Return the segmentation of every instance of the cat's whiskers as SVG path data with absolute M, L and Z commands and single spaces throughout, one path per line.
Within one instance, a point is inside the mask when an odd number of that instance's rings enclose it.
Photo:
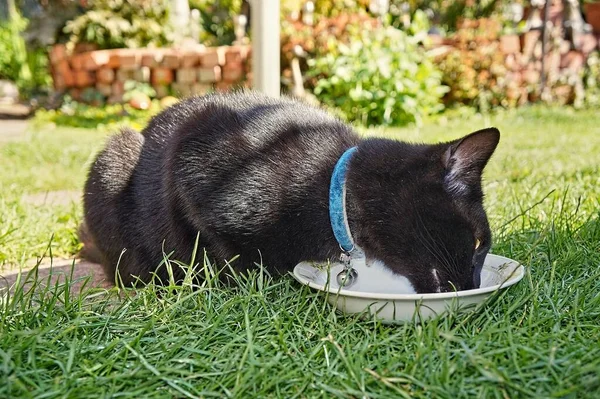
M 446 248 L 444 247 L 447 257 L 446 257 L 440 252 L 438 243 L 439 241 L 434 238 L 431 233 L 422 220 L 421 215 L 418 211 L 417 213 L 418 221 L 421 223 L 422 229 L 417 229 L 419 232 L 419 237 L 421 241 L 431 254 L 444 266 L 448 268 L 447 271 L 450 272 L 453 270 L 453 265 L 449 264 L 447 258 L 450 258 L 449 254 Z M 427 237 L 423 236 L 422 231 L 427 232 Z M 431 246 L 428 245 L 430 242 Z

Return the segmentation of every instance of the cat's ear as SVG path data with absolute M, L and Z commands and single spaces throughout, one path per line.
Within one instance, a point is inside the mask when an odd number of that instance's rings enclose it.
M 446 182 L 450 191 L 465 191 L 468 187 L 479 184 L 483 170 L 498 144 L 500 137 L 500 132 L 495 128 L 488 128 L 477 131 L 466 136 L 449 144 L 442 156 L 442 162 L 446 171 Z

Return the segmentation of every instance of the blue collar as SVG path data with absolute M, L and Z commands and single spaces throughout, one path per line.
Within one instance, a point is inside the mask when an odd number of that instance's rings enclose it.
M 344 252 L 349 253 L 356 249 L 349 227 L 346 211 L 346 176 L 350 160 L 353 154 L 357 151 L 357 147 L 352 147 L 344 152 L 335 165 L 331 178 L 329 196 L 329 208 L 330 222 L 336 239 Z

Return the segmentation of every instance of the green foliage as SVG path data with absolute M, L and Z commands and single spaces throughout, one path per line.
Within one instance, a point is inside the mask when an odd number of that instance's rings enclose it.
M 21 67 L 17 60 L 25 56 L 23 49 L 21 49 L 15 41 L 15 33 L 18 35 L 26 28 L 27 24 L 26 20 L 20 17 L 12 21 L 0 21 L 0 79 L 7 79 L 17 81 L 20 75 Z
M 196 9 L 200 12 L 202 24 L 201 42 L 208 46 L 229 45 L 235 40 L 234 23 L 233 25 L 234 17 L 241 13 L 242 0 L 190 0 L 190 9 Z
M 584 90 L 584 105 L 591 107 L 600 107 L 600 51 L 595 51 L 588 57 L 583 75 Z
M 329 18 L 320 18 L 315 25 L 306 25 L 289 18 L 283 19 L 281 31 L 281 59 L 284 82 L 290 78 L 291 74 L 290 64 L 295 55 L 295 49 L 298 45 L 305 52 L 308 59 L 318 58 L 334 51 L 339 43 L 348 44 L 351 38 L 351 32 L 360 29 L 369 30 L 381 25 L 376 19 L 365 13 L 348 13 Z M 309 90 L 313 88 L 316 83 L 313 79 L 307 82 Z M 303 61 L 300 66 L 303 72 L 308 69 L 308 65 Z
M 460 20 L 465 18 L 470 19 L 485 18 L 490 16 L 499 11 L 501 4 L 507 1 L 501 0 L 484 0 L 480 1 L 466 0 L 408 0 L 390 0 L 390 11 L 392 18 L 392 25 L 399 27 L 400 23 L 399 19 L 403 4 L 408 4 L 411 15 L 417 10 L 432 10 L 434 17 L 434 21 L 436 25 L 446 31 L 455 31 Z
M 69 41 L 73 44 L 82 43 L 96 44 L 99 49 L 120 48 L 133 48 L 159 46 L 170 43 L 172 38 L 168 14 L 168 2 L 161 0 L 94 0 L 91 8 L 87 12 L 66 24 L 64 32 L 70 35 Z
M 485 111 L 498 106 L 509 108 L 517 105 L 521 94 L 518 83 L 513 79 L 507 78 L 507 69 L 505 65 L 505 56 L 500 50 L 499 36 L 501 28 L 500 22 L 489 19 L 482 19 L 478 20 L 466 20 L 460 30 L 452 36 L 454 47 L 440 58 L 438 65 L 443 74 L 443 83 L 451 88 L 444 99 L 447 105 L 461 104 L 475 107 L 478 111 Z
M 123 125 L 128 125 L 140 130 L 148 121 L 151 117 L 160 111 L 161 107 L 158 100 L 153 100 L 149 110 L 138 110 L 127 104 L 113 104 L 101 106 L 97 104 L 90 105 L 71 100 L 70 96 L 66 96 L 60 109 L 56 110 L 39 110 L 36 114 L 36 123 L 40 125 L 52 123 L 58 126 L 77 127 L 114 130 Z
M 322 17 L 328 17 L 337 16 L 341 14 L 356 13 L 354 12 L 366 11 L 368 8 L 369 0 L 314 0 L 315 8 L 315 14 L 317 18 Z
M 28 25 L 28 21 L 17 14 L 12 21 L 4 21 L 0 22 L 0 79 L 7 79 L 15 82 L 21 91 L 25 95 L 37 90 L 49 87 L 51 83 L 51 79 L 48 70 L 48 64 L 47 55 L 44 49 L 27 49 L 21 35 Z
M 124 101 L 128 101 L 137 95 L 144 95 L 150 98 L 156 97 L 156 91 L 150 84 L 136 81 L 134 80 L 129 80 L 124 83 L 124 90 L 125 92 L 123 98 Z
M 329 53 L 310 62 L 312 75 L 320 77 L 313 92 L 323 104 L 336 108 L 344 119 L 355 121 L 365 125 L 403 125 L 415 122 L 419 125 L 424 117 L 441 111 L 443 107 L 440 100 L 447 89 L 441 85 L 441 75 L 419 44 L 420 36 L 412 36 L 391 27 L 355 32 L 349 44 L 333 44 Z

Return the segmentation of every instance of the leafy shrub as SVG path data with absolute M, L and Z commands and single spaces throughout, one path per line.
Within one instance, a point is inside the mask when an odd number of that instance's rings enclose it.
M 69 41 L 73 44 L 82 43 L 95 44 L 99 49 L 120 48 L 134 48 L 165 45 L 173 40 L 169 26 L 168 11 L 168 2 L 160 0 L 94 0 L 87 12 L 66 24 L 64 32 L 70 35 Z
M 292 86 L 291 78 L 292 74 L 291 67 L 291 62 L 294 57 L 294 48 L 298 45 L 307 56 L 301 59 L 300 67 L 304 76 L 309 68 L 306 60 L 320 57 L 335 51 L 339 44 L 346 44 L 350 42 L 352 36 L 351 32 L 360 29 L 372 29 L 380 25 L 377 20 L 364 13 L 349 13 L 329 18 L 321 18 L 313 25 L 307 25 L 289 18 L 283 20 L 281 32 L 281 55 L 282 81 L 284 85 Z M 316 83 L 316 78 L 309 79 L 305 83 L 308 90 L 312 90 Z
M 462 19 L 476 19 L 489 17 L 500 11 L 502 3 L 507 2 L 504 0 L 484 0 L 480 1 L 464 0 L 390 0 L 390 6 L 391 22 L 393 26 L 400 26 L 399 18 L 401 14 L 402 6 L 406 4 L 409 8 L 409 12 L 412 14 L 418 10 L 432 10 L 434 17 L 434 23 L 447 32 L 455 32 L 459 23 Z
M 235 16 L 240 14 L 243 0 L 190 0 L 190 9 L 196 9 L 200 12 L 202 27 L 201 42 L 207 46 L 228 45 L 232 43 L 235 39 L 234 25 L 233 21 Z
M 390 27 L 371 30 L 362 29 L 353 33 L 349 44 L 337 43 L 337 50 L 310 61 L 311 73 L 319 78 L 313 92 L 321 102 L 337 109 L 343 118 L 367 125 L 402 125 L 414 122 L 419 124 L 425 116 L 439 112 L 443 107 L 440 101 L 447 89 L 441 85 L 441 75 L 419 44 L 419 38 Z
M 152 100 L 149 110 L 138 110 L 127 104 L 116 104 L 100 106 L 90 105 L 74 101 L 68 96 L 64 97 L 62 106 L 56 110 L 37 110 L 35 117 L 35 123 L 42 124 L 53 123 L 60 126 L 91 128 L 100 129 L 115 130 L 119 127 L 125 125 L 132 127 L 136 129 L 141 129 L 146 125 L 150 118 L 161 110 L 160 102 L 157 100 Z
M 583 102 L 585 106 L 594 107 L 600 106 L 600 51 L 595 51 L 588 57 L 583 74 L 584 96 Z
M 322 17 L 327 17 L 338 16 L 344 14 L 354 13 L 367 10 L 370 0 L 314 0 L 315 10 L 315 14 L 317 18 Z
M 30 50 L 26 49 L 25 44 L 21 35 L 28 25 L 28 21 L 18 15 L 11 22 L 0 22 L 0 79 L 7 79 L 15 82 L 23 94 L 28 94 L 35 91 L 49 87 L 51 83 L 51 79 L 49 75 L 47 55 L 44 49 L 40 49 Z
M 443 100 L 448 104 L 461 104 L 475 107 L 480 110 L 486 110 L 497 106 L 510 107 L 516 106 L 519 99 L 519 92 L 509 85 L 516 83 L 507 78 L 507 69 L 505 65 L 505 55 L 501 52 L 499 37 L 501 29 L 500 23 L 494 20 L 486 19 L 478 20 L 464 20 L 460 30 L 451 38 L 455 47 L 439 59 L 439 67 L 443 74 L 443 83 L 451 88 Z

